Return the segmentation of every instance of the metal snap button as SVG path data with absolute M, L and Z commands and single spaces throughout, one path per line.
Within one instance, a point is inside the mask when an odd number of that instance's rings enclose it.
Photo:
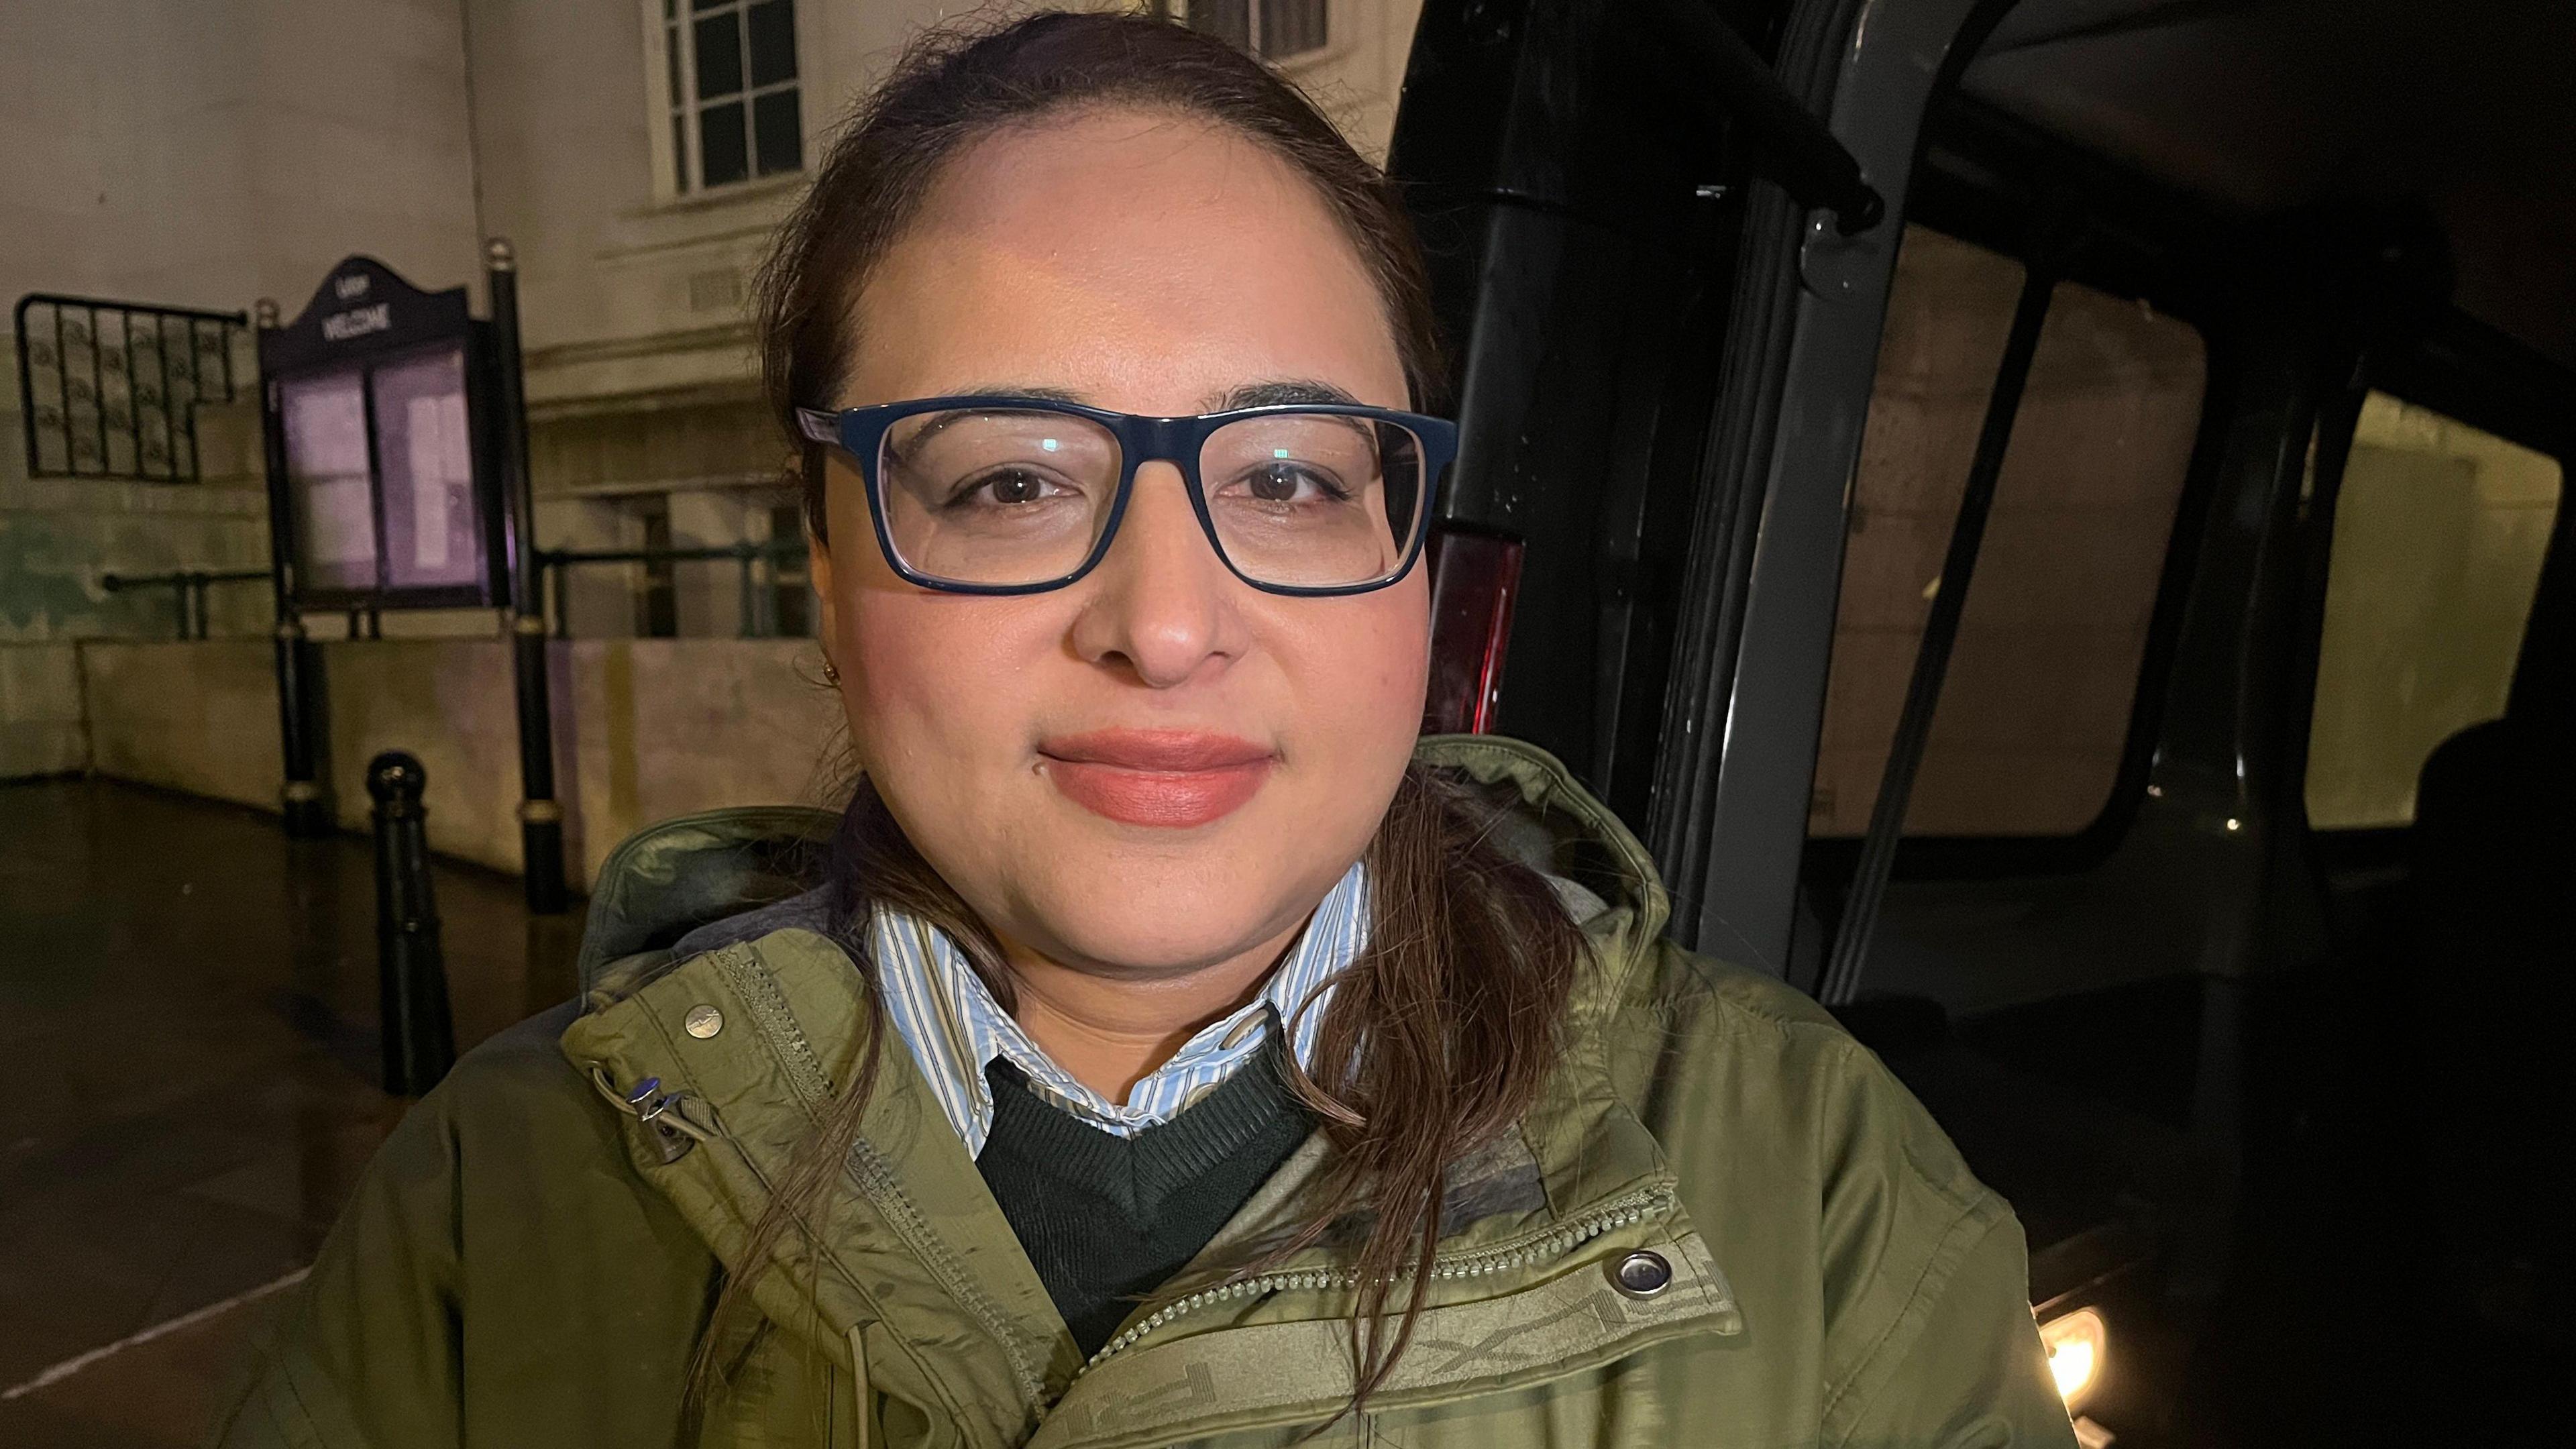
M 692 1008 L 684 1018 L 683 1027 L 691 1036 L 701 1039 L 712 1038 L 722 1030 L 724 1020 L 721 1011 L 713 1005 L 701 1004 Z
M 1639 1250 L 1629 1253 L 1612 1265 L 1611 1276 L 1614 1285 L 1621 1293 L 1634 1298 L 1649 1298 L 1665 1290 L 1671 1282 L 1672 1272 L 1669 1262 L 1662 1256 L 1652 1251 Z

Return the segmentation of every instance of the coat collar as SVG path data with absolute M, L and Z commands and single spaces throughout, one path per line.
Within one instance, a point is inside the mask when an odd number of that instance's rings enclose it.
M 869 1379 L 979 1445 L 1072 1449 L 1097 1442 L 1155 1443 L 1224 1430 L 1329 1418 L 1349 1396 L 1348 1296 L 1331 1239 L 1253 1283 L 1214 1288 L 1135 1318 L 1097 1359 L 1084 1364 L 1025 1254 L 906 1051 L 886 1033 L 856 1149 L 824 1195 L 815 1233 L 783 1235 L 754 1291 L 771 1321 L 847 1368 L 853 1334 L 870 1334 Z M 1542 753 L 1504 740 L 1428 740 L 1422 755 L 1513 804 L 1511 845 L 1601 902 L 1585 925 L 1595 961 L 1573 1001 L 1567 1055 L 1519 1132 L 1452 1174 L 1449 1219 L 1417 1337 L 1379 1400 L 1392 1406 L 1583 1371 L 1670 1336 L 1741 1329 L 1734 1297 L 1678 1204 L 1660 1147 L 1611 1089 L 1599 1038 L 1639 961 L 1654 952 L 1665 901 L 1640 845 Z M 783 930 L 674 964 L 647 954 L 605 974 L 593 1006 L 562 1038 L 565 1054 L 619 1097 L 655 1077 L 704 1144 L 675 1154 L 630 1112 L 625 1134 L 635 1172 L 670 1200 L 733 1274 L 742 1273 L 752 1225 L 839 1088 L 861 1068 L 872 1014 L 863 979 L 836 944 L 805 930 Z M 1233 1260 L 1294 1221 L 1329 1150 L 1319 1135 L 1304 1146 L 1211 1242 L 1202 1264 Z M 1666 1290 L 1643 1298 L 1619 1291 L 1609 1268 L 1633 1253 L 1654 1253 L 1672 1273 Z

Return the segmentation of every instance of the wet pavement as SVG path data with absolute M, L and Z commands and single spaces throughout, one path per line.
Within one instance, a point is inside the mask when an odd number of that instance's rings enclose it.
M 98 780 L 0 785 L 0 1187 L 0 1443 L 15 1449 L 148 1449 L 197 1443 L 240 1372 L 248 1344 L 311 1257 L 363 1165 L 405 1104 L 378 1090 L 374 891 L 370 845 L 358 837 L 290 842 L 272 815 Z M 459 1050 L 570 995 L 579 914 L 530 918 L 514 878 L 441 862 L 434 874 Z

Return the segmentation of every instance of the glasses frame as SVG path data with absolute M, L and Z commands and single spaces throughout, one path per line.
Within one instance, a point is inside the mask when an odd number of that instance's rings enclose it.
M 1047 592 L 1077 583 L 1099 564 L 1116 538 L 1142 463 L 1169 462 L 1178 469 L 1202 531 L 1222 563 L 1239 581 L 1261 592 L 1292 597 L 1335 597 L 1371 592 L 1399 583 L 1413 568 L 1422 551 L 1437 492 L 1457 453 L 1457 426 L 1448 419 L 1352 403 L 1276 404 L 1187 416 L 1161 417 L 1128 414 L 1050 398 L 985 394 L 936 397 L 839 410 L 796 409 L 796 420 L 805 440 L 840 449 L 855 462 L 865 483 L 872 525 L 882 553 L 892 571 L 916 586 L 949 593 L 1008 596 Z M 1025 584 L 976 584 L 920 573 L 902 559 L 891 537 L 878 465 L 885 434 L 900 420 L 923 413 L 967 409 L 1049 412 L 1080 418 L 1108 429 L 1121 452 L 1121 476 L 1099 537 L 1078 567 L 1056 578 Z M 1285 414 L 1317 414 L 1358 418 L 1405 428 L 1417 440 L 1422 456 L 1421 496 L 1396 566 L 1381 577 L 1351 584 L 1314 586 L 1268 583 L 1248 576 L 1225 551 L 1210 513 L 1199 469 L 1200 450 L 1215 431 L 1238 421 Z

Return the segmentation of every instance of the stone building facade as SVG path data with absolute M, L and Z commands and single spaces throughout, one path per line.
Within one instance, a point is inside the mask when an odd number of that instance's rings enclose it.
M 0 11 L 0 227 L 0 302 L 44 292 L 236 313 L 272 297 L 291 318 L 341 256 L 368 253 L 426 289 L 468 285 L 482 310 L 481 239 L 507 236 L 518 255 L 539 543 L 552 549 L 726 546 L 798 527 L 778 476 L 787 451 L 757 403 L 745 307 L 752 269 L 836 124 L 912 35 L 943 18 L 1001 12 L 913 0 L 19 0 Z M 194 483 L 30 476 L 15 336 L 0 376 L 0 778 L 79 766 L 78 640 L 173 636 L 177 606 L 168 591 L 106 592 L 104 575 L 263 568 L 268 549 L 253 393 L 194 409 L 202 445 Z M 1307 86 L 1365 150 L 1384 149 L 1420 0 L 1151 0 L 1145 7 L 1252 44 Z M 802 578 L 790 567 L 744 591 L 735 563 L 720 561 L 568 569 L 568 620 L 574 637 L 736 636 L 748 595 L 760 633 L 810 628 Z M 212 634 L 264 634 L 272 626 L 264 586 L 216 587 L 205 612 Z M 490 635 L 488 613 L 387 615 L 385 634 Z

